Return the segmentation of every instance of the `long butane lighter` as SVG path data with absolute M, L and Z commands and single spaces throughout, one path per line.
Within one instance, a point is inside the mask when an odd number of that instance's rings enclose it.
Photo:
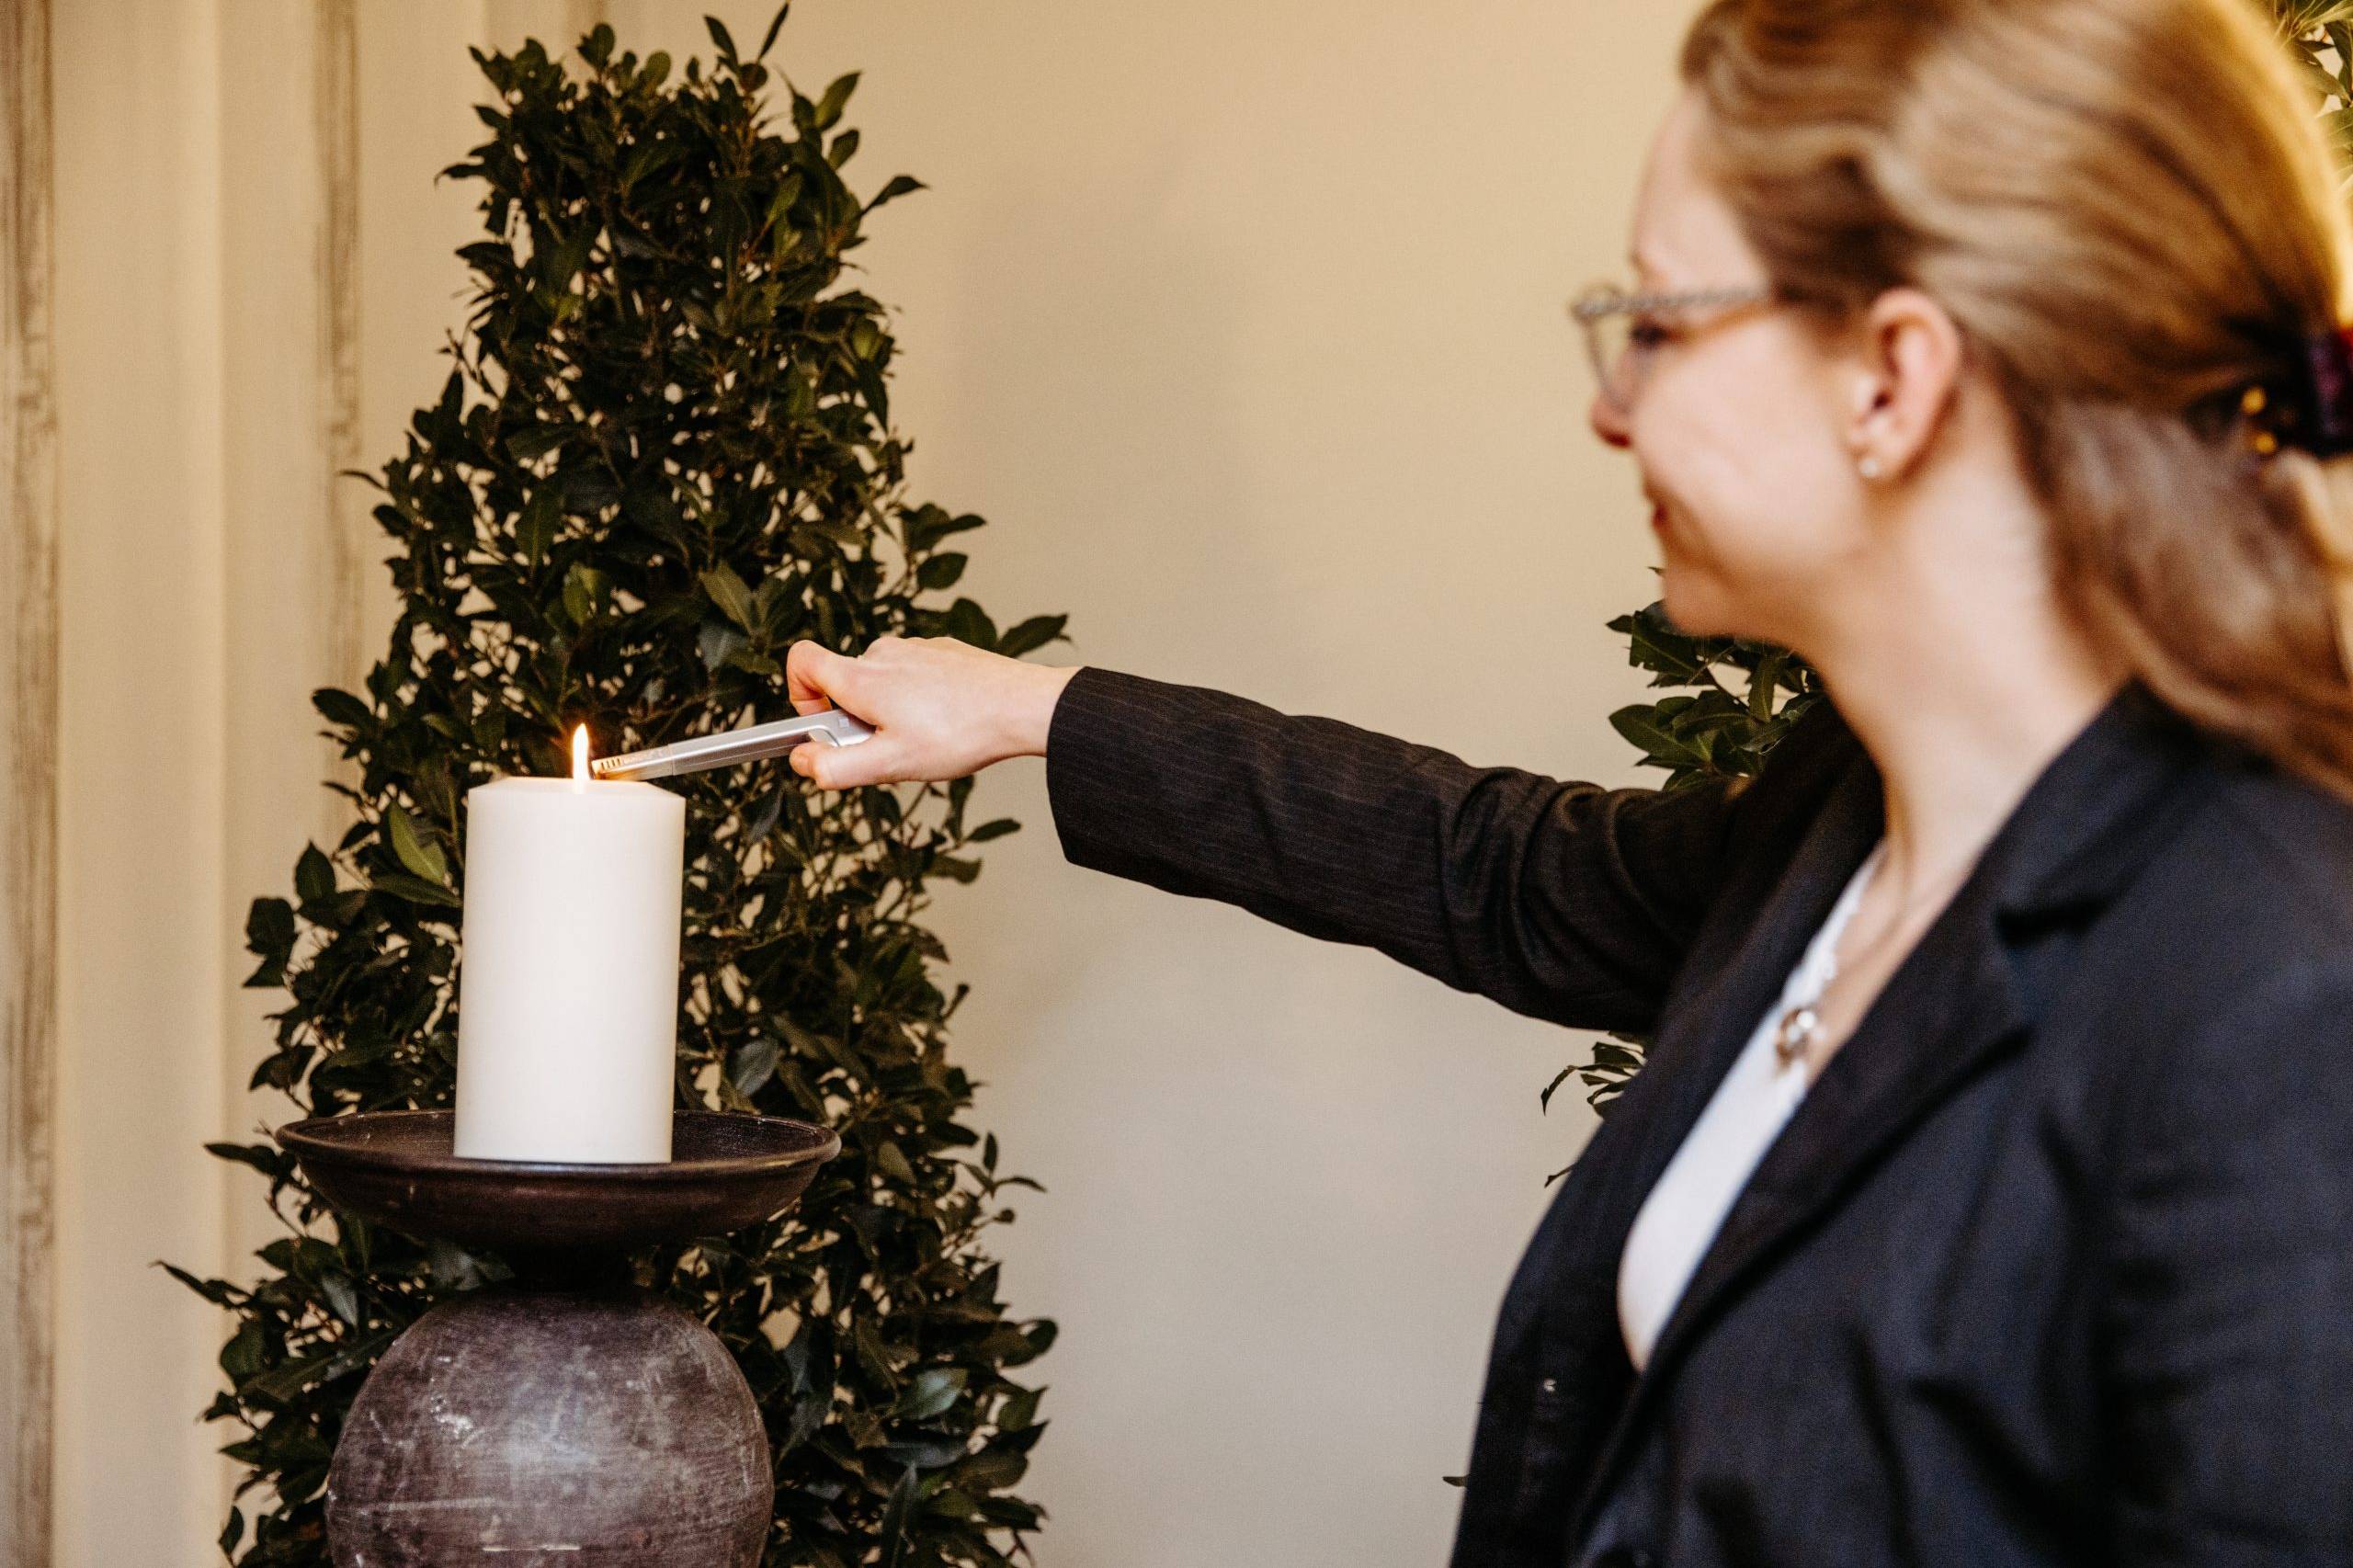
M 647 779 L 736 765 L 786 755 L 806 741 L 816 740 L 838 746 L 858 744 L 873 736 L 873 728 L 840 709 L 830 709 L 792 719 L 692 738 L 654 748 L 597 759 L 590 765 L 597 778 Z

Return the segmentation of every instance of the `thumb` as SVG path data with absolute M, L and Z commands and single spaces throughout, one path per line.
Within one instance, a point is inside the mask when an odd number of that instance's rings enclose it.
M 896 748 L 881 737 L 843 747 L 816 741 L 804 743 L 788 755 L 792 769 L 822 789 L 836 790 L 898 780 Z

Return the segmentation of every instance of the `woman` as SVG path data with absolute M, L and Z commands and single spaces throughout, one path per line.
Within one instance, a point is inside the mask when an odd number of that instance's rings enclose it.
M 835 702 L 880 726 L 866 746 L 794 756 L 820 787 L 959 777 L 1005 756 L 1040 753 L 1068 858 L 1382 952 L 1519 1011 L 1582 1028 L 1654 1030 L 1653 1057 L 1561 1187 L 1504 1301 L 1453 1556 L 1456 1565 L 2353 1562 L 2353 705 L 2336 608 L 2353 372 L 2341 324 L 2348 247 L 2329 157 L 2283 51 L 2243 0 L 1719 0 L 1688 40 L 1685 94 L 1655 139 L 1634 227 L 1643 295 L 1586 302 L 1593 328 L 1632 319 L 1628 347 L 1602 348 L 1594 428 L 1633 456 L 1655 507 L 1667 613 L 1685 629 L 1786 644 L 1820 672 L 1826 690 L 1749 785 L 1660 793 L 1546 780 L 1220 694 L 1103 670 L 1029 667 L 947 642 L 883 640 L 853 660 L 804 642 L 789 659 L 797 703 Z

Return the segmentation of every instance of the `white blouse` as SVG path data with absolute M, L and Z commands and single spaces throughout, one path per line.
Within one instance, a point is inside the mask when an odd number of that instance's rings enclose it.
M 1658 1336 L 1738 1194 L 1805 1094 L 1809 1080 L 1803 1058 L 1783 1065 L 1773 1046 L 1776 1025 L 1789 1006 L 1818 997 L 1836 970 L 1834 949 L 1885 849 L 1884 838 L 1859 867 L 1702 1113 L 1645 1199 L 1631 1228 L 1618 1276 L 1617 1302 L 1621 1332 L 1635 1369 L 1643 1369 Z

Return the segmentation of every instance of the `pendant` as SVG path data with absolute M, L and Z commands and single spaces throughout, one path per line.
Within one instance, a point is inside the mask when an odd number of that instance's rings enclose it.
M 1779 1062 L 1785 1067 L 1803 1057 L 1807 1049 L 1820 1034 L 1820 1019 L 1811 1006 L 1799 1006 L 1783 1014 L 1774 1041 L 1774 1049 Z

